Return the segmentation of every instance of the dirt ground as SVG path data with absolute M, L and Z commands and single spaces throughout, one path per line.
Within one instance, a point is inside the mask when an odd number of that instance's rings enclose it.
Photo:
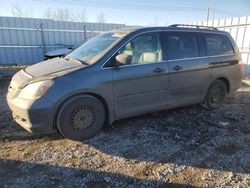
M 222 108 L 212 111 L 208 111 L 196 106 L 185 107 L 118 121 L 111 126 L 105 127 L 103 131 L 95 137 L 83 142 L 76 142 L 65 139 L 56 133 L 51 135 L 33 135 L 27 132 L 12 121 L 11 114 L 7 106 L 5 97 L 7 90 L 8 82 L 0 82 L 0 187 L 86 187 L 216 187 L 250 187 L 250 87 L 244 86 L 234 94 L 227 98 Z

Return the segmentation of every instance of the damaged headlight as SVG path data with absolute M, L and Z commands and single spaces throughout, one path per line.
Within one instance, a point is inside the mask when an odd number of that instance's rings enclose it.
M 22 89 L 18 96 L 19 97 L 25 99 L 37 99 L 44 95 L 51 87 L 54 83 L 54 81 L 52 80 L 43 80 L 45 81 L 40 81 L 29 84 Z

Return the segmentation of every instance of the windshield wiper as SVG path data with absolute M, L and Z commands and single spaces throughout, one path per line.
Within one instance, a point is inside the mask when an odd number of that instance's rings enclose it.
M 80 59 L 73 58 L 71 57 L 66 57 L 68 56 L 65 57 L 63 58 L 69 61 L 73 61 L 71 60 L 75 61 L 80 62 L 80 63 L 86 65 L 90 65 L 88 63 Z
M 88 65 L 90 64 L 80 59 L 74 59 L 76 60 L 82 63 L 83 64 Z

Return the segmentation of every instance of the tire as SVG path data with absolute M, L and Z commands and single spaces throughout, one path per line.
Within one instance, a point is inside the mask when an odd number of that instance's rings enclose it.
M 89 95 L 84 95 L 80 96 L 74 97 L 67 101 L 60 107 L 56 121 L 57 127 L 62 135 L 67 138 L 72 140 L 81 141 L 92 137 L 96 135 L 102 128 L 104 123 L 105 117 L 105 110 L 103 105 L 101 101 L 94 97 Z
M 201 105 L 203 108 L 208 109 L 216 109 L 220 107 L 222 105 L 227 94 L 227 91 L 225 83 L 221 80 L 215 80 L 210 86 L 206 94 L 205 99 Z

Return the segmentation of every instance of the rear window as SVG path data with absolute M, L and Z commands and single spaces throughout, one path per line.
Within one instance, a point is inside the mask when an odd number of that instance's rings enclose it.
M 199 55 L 198 41 L 197 37 L 195 33 L 181 32 L 168 32 L 167 35 L 167 45 L 166 43 L 167 48 L 167 52 L 166 56 L 168 60 L 181 59 L 198 57 Z
M 229 40 L 225 35 L 211 34 L 205 34 L 205 43 L 207 51 L 207 55 L 209 56 L 220 55 L 224 55 L 233 54 L 234 52 L 234 51 L 231 44 Z

